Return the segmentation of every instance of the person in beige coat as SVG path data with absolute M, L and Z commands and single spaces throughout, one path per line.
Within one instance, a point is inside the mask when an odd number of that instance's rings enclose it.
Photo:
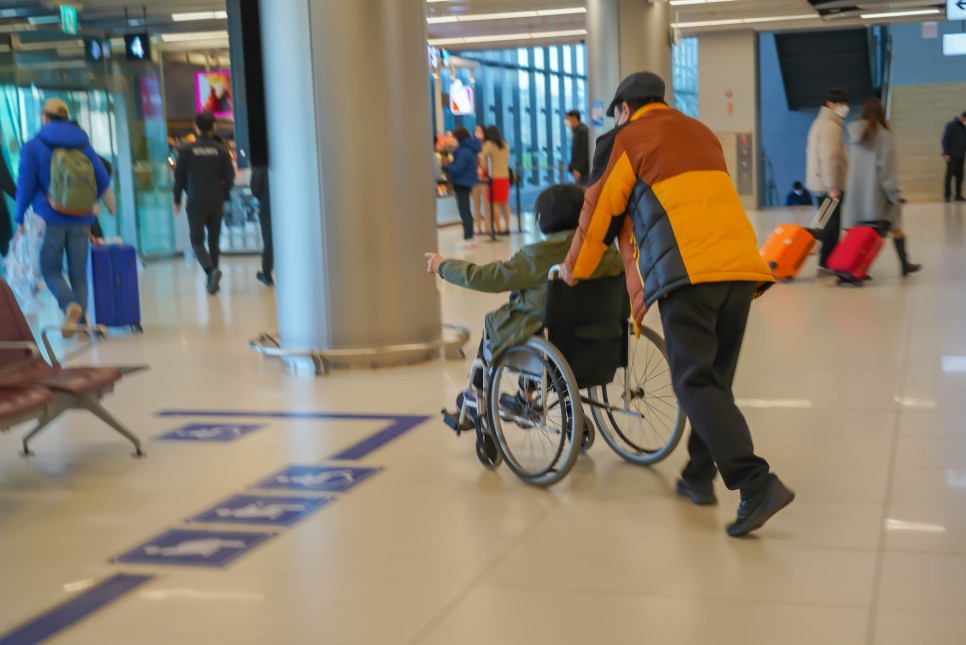
M 806 187 L 821 201 L 826 196 L 840 200 L 840 204 L 833 213 L 825 227 L 819 261 L 819 273 L 828 272 L 827 261 L 839 240 L 841 227 L 841 214 L 843 195 L 846 186 L 848 165 L 848 155 L 843 128 L 844 122 L 849 113 L 848 97 L 844 91 L 837 89 L 830 89 L 827 95 L 826 105 L 821 108 L 809 131 L 806 155 Z

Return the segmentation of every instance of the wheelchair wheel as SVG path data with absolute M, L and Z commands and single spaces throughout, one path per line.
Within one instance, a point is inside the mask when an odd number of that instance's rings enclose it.
M 476 431 L 477 429 L 476 454 L 480 463 L 488 470 L 495 470 L 502 464 L 503 460 L 502 456 L 491 433 L 488 429 L 484 414 L 478 414 L 475 421 Z
M 586 453 L 594 444 L 596 436 L 596 431 L 593 423 L 585 414 L 584 423 L 584 430 L 583 437 L 580 448 L 580 453 Z
M 686 419 L 673 390 L 669 365 L 663 339 L 651 329 L 644 327 L 640 338 L 636 338 L 632 328 L 629 336 L 628 367 L 618 370 L 614 381 L 606 386 L 593 388 L 587 393 L 594 404 L 592 415 L 605 441 L 617 454 L 627 461 L 639 465 L 652 465 L 666 458 L 675 448 L 683 435 Z
M 550 486 L 566 476 L 577 459 L 584 434 L 584 416 L 575 377 L 559 350 L 541 336 L 528 339 L 526 344 L 513 347 L 502 355 L 492 367 L 488 396 L 488 420 L 494 437 L 506 463 L 517 476 L 527 483 L 538 486 Z

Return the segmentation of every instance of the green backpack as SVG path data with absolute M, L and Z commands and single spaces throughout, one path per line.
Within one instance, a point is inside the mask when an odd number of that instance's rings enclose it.
M 59 214 L 71 216 L 87 216 L 91 214 L 98 198 L 96 179 L 93 165 L 81 149 L 63 148 L 54 148 L 52 152 L 50 171 L 50 182 L 48 192 L 48 200 L 52 208 Z

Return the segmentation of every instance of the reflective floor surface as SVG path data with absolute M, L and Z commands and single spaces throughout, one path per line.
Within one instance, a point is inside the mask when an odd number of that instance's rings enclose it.
M 683 446 L 653 469 L 626 465 L 599 440 L 563 482 L 548 490 L 526 487 L 507 468 L 488 472 L 477 462 L 471 434 L 457 439 L 437 416 L 464 384 L 470 359 L 375 371 L 341 372 L 317 379 L 296 378 L 247 348 L 248 339 L 275 327 L 274 294 L 255 280 L 255 258 L 226 258 L 223 295 L 207 297 L 198 268 L 183 260 L 148 265 L 141 277 L 145 335 L 117 335 L 75 363 L 150 364 L 150 371 L 127 377 L 104 403 L 145 440 L 146 459 L 133 459 L 129 445 L 86 413 L 71 413 L 36 440 L 32 459 L 18 457 L 20 428 L 0 439 L 0 633 L 26 625 L 38 629 L 1 642 L 40 642 L 29 635 L 47 633 L 55 644 L 412 644 L 577 643 L 946 645 L 964 642 L 966 587 L 966 209 L 940 205 L 910 206 L 905 215 L 912 258 L 926 265 L 921 274 L 902 281 L 891 243 L 883 251 L 866 288 L 841 288 L 815 276 L 812 259 L 796 283 L 778 285 L 754 305 L 735 390 L 760 451 L 799 497 L 751 539 L 733 540 L 723 533 L 739 501 L 717 481 L 718 508 L 695 508 L 674 495 L 675 478 L 686 457 Z M 482 316 L 504 299 L 440 284 L 445 321 L 479 329 Z M 441 252 L 483 262 L 508 256 L 520 236 L 464 251 L 455 228 L 440 232 Z M 807 222 L 810 212 L 779 210 L 753 216 L 760 237 L 782 221 Z M 144 577 L 112 597 L 109 582 L 119 575 Z M 46 300 L 36 326 L 55 319 Z M 65 603 L 78 611 L 50 611 Z

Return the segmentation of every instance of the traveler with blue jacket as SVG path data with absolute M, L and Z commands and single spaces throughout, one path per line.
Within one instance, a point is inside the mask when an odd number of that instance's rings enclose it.
M 90 231 L 94 218 L 93 211 L 98 201 L 109 187 L 110 177 L 94 150 L 86 133 L 79 127 L 70 123 L 70 114 L 67 104 L 62 99 L 50 98 L 44 105 L 42 117 L 43 126 L 35 138 L 27 142 L 22 149 L 17 190 L 16 221 L 22 232 L 26 212 L 30 207 L 47 223 L 40 254 L 40 267 L 45 283 L 66 315 L 68 328 L 83 320 L 88 297 L 88 288 L 86 271 Z M 90 168 L 79 168 L 77 150 L 90 162 Z M 66 253 L 69 284 L 63 275 L 63 266 Z M 56 190 L 51 192 L 52 179 Z
M 471 207 L 471 193 L 473 188 L 478 182 L 478 156 L 482 149 L 481 143 L 464 127 L 457 127 L 453 133 L 458 143 L 452 162 L 446 166 L 445 170 L 453 185 L 456 195 L 457 204 L 464 231 L 464 239 L 471 247 L 474 234 L 474 222 Z

